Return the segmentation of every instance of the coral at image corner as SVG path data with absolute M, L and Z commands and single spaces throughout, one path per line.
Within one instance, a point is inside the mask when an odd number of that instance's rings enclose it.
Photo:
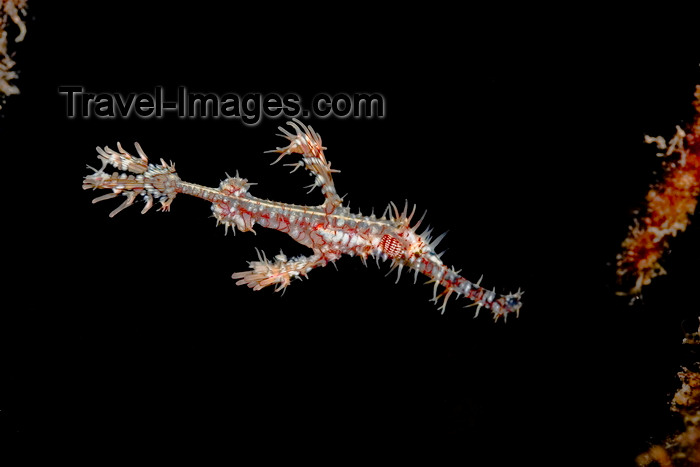
M 654 445 L 646 452 L 637 457 L 638 465 L 644 467 L 652 465 L 658 465 L 664 467 L 687 467 L 700 465 L 700 368 L 697 363 L 693 369 L 684 368 L 678 374 L 681 381 L 681 387 L 674 396 L 671 403 L 671 410 L 680 414 L 683 418 L 685 431 L 669 437 L 663 444 Z M 690 334 L 683 342 L 694 346 L 700 345 L 700 328 L 697 333 Z
M 17 73 L 12 70 L 15 64 L 8 51 L 8 33 L 6 30 L 10 20 L 19 28 L 19 32 L 13 42 L 20 42 L 24 39 L 26 32 L 26 26 L 19 14 L 26 15 L 27 0 L 0 0 L 2 5 L 0 11 L 0 97 L 19 94 L 19 89 L 10 82 L 17 78 Z M 0 101 L 0 108 L 2 107 Z

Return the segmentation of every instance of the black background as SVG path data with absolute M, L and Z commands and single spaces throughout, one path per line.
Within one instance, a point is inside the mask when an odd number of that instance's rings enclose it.
M 30 7 L 27 39 L 16 47 L 21 95 L 9 99 L 0 116 L 6 268 L 0 416 L 3 436 L 27 458 L 47 454 L 53 458 L 95 462 L 116 458 L 160 462 L 188 456 L 201 463 L 215 456 L 232 463 L 252 455 L 257 459 L 389 461 L 426 453 L 434 466 L 447 454 L 462 465 L 579 464 L 632 465 L 636 455 L 679 426 L 667 409 L 680 367 L 694 358 L 679 343 L 696 325 L 699 245 L 698 222 L 676 239 L 664 264 L 670 274 L 657 279 L 634 306 L 615 294 L 614 258 L 660 162 L 643 142 L 644 134 L 672 136 L 675 125 L 691 122 L 693 86 L 699 82 L 697 44 L 686 40 L 676 12 L 660 12 L 637 25 L 599 13 L 557 15 L 556 21 L 538 11 L 380 11 L 347 6 L 323 16 L 300 4 L 258 9 L 203 4 L 186 6 L 50 2 Z M 68 119 L 60 85 L 80 85 L 93 92 L 150 92 L 156 86 L 219 93 L 297 93 L 307 102 L 318 92 L 380 92 L 386 99 L 385 119 L 307 119 L 323 137 L 339 191 L 365 213 L 408 198 L 438 233 L 447 230 L 445 260 L 471 279 L 502 290 L 526 289 L 521 317 L 496 324 L 453 301 L 442 316 L 430 302 L 431 288 L 383 277 L 389 267 L 366 267 L 350 257 L 291 286 L 284 295 L 235 287 L 230 273 L 246 269 L 257 247 L 269 253 L 304 254 L 303 248 L 275 230 L 224 236 L 203 200 L 178 196 L 168 214 L 131 208 L 111 220 L 107 215 L 120 201 L 90 204 L 96 194 L 80 189 L 86 164 L 97 165 L 94 146 L 140 143 L 152 160 L 173 160 L 182 179 L 211 186 L 237 170 L 254 183 L 255 196 L 304 204 L 320 203 L 320 193 L 305 194 L 310 177 L 270 164 L 269 150 L 280 144 L 275 128 L 285 121 L 267 118 L 252 128 L 235 119 Z M 671 34 L 657 28 L 673 19 Z

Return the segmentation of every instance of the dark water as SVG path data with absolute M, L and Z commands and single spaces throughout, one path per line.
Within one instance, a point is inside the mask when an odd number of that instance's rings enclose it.
M 698 222 L 675 240 L 664 265 L 670 274 L 657 280 L 633 306 L 615 294 L 613 258 L 660 162 L 643 142 L 644 134 L 671 136 L 675 125 L 690 122 L 693 87 L 698 81 L 698 54 L 681 37 L 619 31 L 618 26 L 553 26 L 533 15 L 511 27 L 486 12 L 458 20 L 445 12 L 410 14 L 408 20 L 357 9 L 324 17 L 291 11 L 257 11 L 201 5 L 191 9 L 96 6 L 37 6 L 30 10 L 27 40 L 16 49 L 22 94 L 8 102 L 0 119 L 9 277 L 4 312 L 0 414 L 3 436 L 30 458 L 39 455 L 78 460 L 212 458 L 300 459 L 333 465 L 340 459 L 393 461 L 427 455 L 431 465 L 442 465 L 442 455 L 466 465 L 514 465 L 531 460 L 543 465 L 632 465 L 635 456 L 679 426 L 667 409 L 681 365 L 697 359 L 680 345 L 683 335 L 697 326 Z M 438 234 L 447 229 L 445 260 L 471 279 L 502 290 L 526 289 L 521 318 L 495 324 L 453 301 L 442 316 L 430 302 L 431 288 L 383 277 L 386 272 L 349 257 L 290 287 L 284 296 L 236 287 L 229 276 L 255 258 L 254 246 L 271 253 L 306 254 L 284 235 L 270 231 L 223 236 L 203 200 L 177 198 L 170 213 L 127 211 L 110 220 L 107 215 L 119 202 L 93 204 L 79 186 L 87 164 L 96 165 L 94 146 L 140 143 L 152 160 L 173 160 L 182 179 L 211 186 L 236 171 L 258 185 L 250 189 L 256 196 L 305 204 L 320 203 L 319 193 L 305 194 L 308 177 L 274 165 L 264 151 L 282 143 L 275 128 L 286 120 L 263 116 L 254 126 L 238 118 L 180 118 L 171 112 L 159 117 L 66 118 L 67 101 L 58 86 L 80 86 L 92 93 L 151 93 L 159 85 L 170 100 L 181 85 L 193 92 L 262 96 L 293 94 L 306 104 L 320 94 L 379 93 L 384 100 L 385 118 L 307 118 L 323 137 L 339 193 L 364 212 L 382 211 L 389 201 L 414 201 Z

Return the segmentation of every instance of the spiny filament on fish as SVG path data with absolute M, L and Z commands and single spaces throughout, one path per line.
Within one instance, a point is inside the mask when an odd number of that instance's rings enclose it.
M 271 151 L 280 154 L 275 163 L 292 154 L 301 154 L 301 160 L 287 165 L 308 170 L 315 180 L 310 189 L 320 187 L 325 199 L 320 206 L 297 205 L 256 198 L 247 190 L 253 184 L 238 175 L 224 179 L 217 188 L 203 186 L 181 180 L 175 170 L 174 164 L 163 161 L 158 165 L 151 164 L 139 144 L 135 144 L 139 158 L 132 156 L 117 142 L 117 150 L 96 148 L 103 166 L 84 178 L 83 189 L 110 189 L 111 193 L 95 198 L 94 203 L 121 195 L 126 197 L 123 203 L 111 213 L 110 217 L 131 205 L 140 194 L 147 201 L 142 213 L 149 210 L 159 200 L 162 210 L 167 211 L 177 194 L 186 194 L 209 201 L 216 221 L 228 230 L 253 231 L 255 225 L 281 231 L 312 250 L 312 255 L 289 258 L 281 252 L 271 260 L 258 251 L 258 260 L 249 262 L 250 270 L 233 273 L 237 285 L 246 285 L 256 291 L 272 285 L 276 291 L 282 291 L 296 278 L 306 277 L 311 270 L 333 263 L 344 255 L 357 256 L 365 263 L 370 256 L 378 262 L 390 260 L 392 269 L 398 272 L 397 283 L 404 267 L 414 271 L 414 283 L 420 273 L 428 277 L 428 283 L 433 283 L 433 302 L 443 301 L 439 308 L 444 313 L 449 297 L 463 295 L 473 302 L 470 306 L 477 306 L 476 316 L 482 307 L 490 310 L 496 320 L 514 313 L 519 314 L 522 291 L 502 295 L 467 280 L 456 271 L 442 263 L 441 254 L 434 251 L 445 234 L 433 239 L 431 235 L 432 229 L 427 229 L 419 234 L 418 229 L 425 215 L 412 225 L 416 207 L 409 214 L 407 202 L 402 212 L 391 202 L 381 217 L 350 212 L 336 191 L 332 176 L 331 164 L 326 160 L 320 135 L 297 119 L 287 122 L 293 131 L 280 127 L 281 135 L 289 144 Z M 110 165 L 122 171 L 109 174 L 104 170 Z

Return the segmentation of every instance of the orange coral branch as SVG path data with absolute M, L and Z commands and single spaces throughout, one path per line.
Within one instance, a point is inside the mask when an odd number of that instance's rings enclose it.
M 700 85 L 696 87 L 694 106 L 696 110 L 694 121 L 687 133 L 677 126 L 677 132 L 668 144 L 662 137 L 646 137 L 646 143 L 656 143 L 661 152 L 659 156 L 666 158 L 663 164 L 664 174 L 662 181 L 651 187 L 646 197 L 647 207 L 645 212 L 630 230 L 629 234 L 622 244 L 623 252 L 617 256 L 617 271 L 618 277 L 625 290 L 619 294 L 624 295 L 629 294 L 638 295 L 643 287 L 650 284 L 653 278 L 666 273 L 659 262 L 667 248 L 670 238 L 685 230 L 690 221 L 689 218 L 695 211 L 700 193 Z

